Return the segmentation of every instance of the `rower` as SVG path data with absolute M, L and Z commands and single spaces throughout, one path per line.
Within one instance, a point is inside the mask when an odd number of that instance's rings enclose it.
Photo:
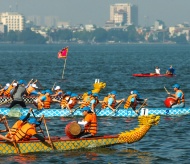
M 11 84 L 10 84 L 8 88 L 4 91 L 3 95 L 7 97 L 10 97 L 12 95 L 10 94 L 14 92 L 13 91 L 17 85 L 17 83 L 13 83 Z
M 110 96 L 108 100 L 108 106 L 111 110 L 115 112 L 116 111 L 115 107 L 116 109 L 116 103 L 122 103 L 120 102 L 124 101 L 124 99 L 118 100 L 116 100 L 117 91 L 116 93 L 116 91 L 112 91 L 111 93 L 110 91 Z
M 52 96 L 56 97 L 59 96 L 63 96 L 63 91 L 60 86 L 56 86 L 54 90 L 56 92 L 50 96 Z
M 100 101 L 101 105 L 102 103 L 101 108 L 104 109 L 108 107 L 108 100 L 110 96 L 110 93 L 108 93 L 108 95 L 104 97 L 103 101 Z
M 72 92 L 68 91 L 67 91 L 60 102 L 58 99 L 57 102 L 59 102 L 61 107 L 61 109 L 67 109 L 69 101 L 70 101 L 71 96 Z
M 92 112 L 95 113 L 95 109 L 99 102 L 98 97 L 100 96 L 96 93 L 93 93 L 92 96 L 90 103 L 90 107 Z
M 36 137 L 38 139 L 42 142 L 46 142 L 46 143 L 50 144 L 49 140 L 45 140 L 45 138 L 41 136 L 38 133 L 37 135 L 36 127 L 39 126 L 40 126 L 41 122 L 37 121 L 35 118 L 32 118 L 28 119 L 27 123 L 22 126 L 21 129 L 18 130 L 13 137 L 15 140 L 15 142 L 22 141 L 29 141 L 32 136 Z
M 6 84 L 0 91 L 0 96 L 3 96 L 5 91 L 9 88 L 10 84 L 11 83 L 6 83 Z
M 77 102 L 82 105 L 79 106 L 81 107 L 79 108 L 83 108 L 90 105 L 90 101 L 93 99 L 92 92 L 93 91 L 89 91 L 88 90 L 87 95 L 84 96 L 82 101 Z
M 2 124 L 3 122 L 6 128 L 5 130 L 0 130 L 0 132 L 7 132 L 9 128 L 8 127 L 8 126 L 5 122 L 5 118 L 7 117 L 4 116 L 0 116 L 0 121 Z M 14 142 L 14 139 L 10 138 L 7 137 L 0 134 L 0 138 L 7 141 L 12 142 Z
M 166 72 L 167 75 L 171 75 L 175 74 L 175 69 L 171 66 L 173 65 L 171 65 Z
M 127 109 L 132 108 L 137 114 L 138 112 L 136 109 L 136 108 L 138 104 L 139 103 L 143 101 L 144 102 L 148 100 L 146 99 L 142 99 L 140 96 L 140 95 L 137 90 L 133 90 L 133 92 L 132 90 L 126 101 L 124 105 L 124 109 Z M 143 105 L 145 106 L 148 104 Z
M 38 89 L 38 86 L 34 83 L 30 84 L 26 89 L 26 91 L 28 96 L 32 95 L 36 95 L 35 96 L 39 94 L 39 92 L 35 90 Z

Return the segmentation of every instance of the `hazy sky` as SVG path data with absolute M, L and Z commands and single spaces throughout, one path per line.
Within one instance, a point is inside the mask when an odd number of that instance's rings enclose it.
M 143 26 L 146 24 L 150 25 L 154 24 L 154 21 L 158 19 L 163 20 L 166 24 L 166 26 L 173 26 L 179 23 L 190 22 L 190 0 L 0 0 L 0 12 L 10 11 L 10 5 L 12 11 L 17 11 L 27 16 L 58 16 L 61 21 L 69 22 L 73 25 L 80 24 L 78 23 L 87 24 L 92 23 L 101 26 L 103 26 L 106 21 L 109 20 L 109 14 L 110 4 L 121 3 L 130 3 L 138 5 L 139 13 L 139 25 Z

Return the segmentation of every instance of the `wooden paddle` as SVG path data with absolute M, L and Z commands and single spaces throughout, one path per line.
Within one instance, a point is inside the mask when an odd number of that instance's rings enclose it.
M 55 82 L 51 90 L 53 91 L 55 86 L 56 82 Z
M 146 106 L 146 103 L 148 99 L 145 99 L 143 103 L 139 108 L 139 109 L 135 110 L 136 113 L 139 114 L 139 112 L 142 107 Z
M 11 136 L 12 139 L 13 137 L 13 136 L 10 130 L 10 128 L 7 121 L 6 116 L 5 119 L 6 126 L 8 129 Z M 13 143 L 13 144 L 15 148 L 17 153 L 20 154 L 20 151 L 16 144 L 15 140 Z
M 114 112 L 114 113 L 119 112 L 117 110 L 121 104 L 122 104 L 124 100 L 121 100 L 116 106 L 116 108 Z
M 36 80 L 39 85 L 41 88 L 41 89 L 45 89 L 44 88 L 38 80 Z
M 39 126 L 40 130 L 42 133 L 45 139 L 45 135 L 40 125 Z M 31 107 L 31 109 L 32 113 L 35 119 L 37 120 L 37 119 L 32 109 Z
M 27 86 L 29 86 L 33 80 L 32 78 L 28 83 Z
M 169 94 L 171 93 L 166 89 L 165 85 L 164 88 L 168 95 Z
M 44 115 L 43 116 L 44 123 L 48 137 L 49 141 L 51 144 L 50 144 L 52 149 L 54 150 L 53 142 L 51 140 L 48 129 L 46 123 L 46 121 Z

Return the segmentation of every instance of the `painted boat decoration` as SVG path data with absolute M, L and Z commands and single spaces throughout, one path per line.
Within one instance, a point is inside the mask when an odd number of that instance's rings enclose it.
M 147 73 L 141 73 L 139 74 L 133 74 L 134 77 L 172 77 L 176 75 L 161 74 L 157 74 Z
M 151 116 L 139 116 L 138 120 L 139 122 L 139 126 L 133 130 L 119 133 L 121 134 L 99 136 L 91 138 L 75 139 L 70 139 L 67 137 L 55 137 L 51 138 L 51 139 L 53 145 L 53 149 L 51 146 L 41 142 L 40 141 L 35 139 L 31 139 L 30 141 L 23 141 L 16 143 L 16 147 L 11 143 L 0 141 L 0 154 L 16 154 L 18 150 L 22 154 L 26 153 L 41 152 L 63 151 L 70 150 L 88 148 L 102 147 L 114 145 L 127 143 L 130 144 L 138 141 L 142 139 L 150 129 L 153 125 L 157 125 L 159 122 L 160 118 L 161 117 L 153 115 L 149 115 Z
M 147 108 L 141 108 L 139 112 L 139 115 L 144 115 L 144 114 L 148 115 L 153 114 L 157 115 L 170 116 L 175 116 L 186 115 L 190 114 L 190 108 Z M 83 116 L 81 110 L 79 109 L 76 110 L 72 112 L 71 114 L 69 110 L 65 109 L 43 109 L 41 110 L 33 109 L 34 113 L 36 117 L 40 117 L 43 115 L 46 117 L 66 117 L 79 116 Z M 137 117 L 138 115 L 131 109 L 117 109 L 116 112 L 114 112 L 110 109 L 108 108 L 103 110 L 99 109 L 95 109 L 95 111 L 98 117 Z M 4 115 L 8 115 L 10 117 L 20 117 L 21 115 L 25 115 L 27 114 L 29 109 L 13 108 L 12 109 L 6 108 L 0 108 L 0 114 Z

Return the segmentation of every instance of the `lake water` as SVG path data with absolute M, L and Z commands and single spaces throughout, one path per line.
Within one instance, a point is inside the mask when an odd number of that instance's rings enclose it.
M 8 82 L 23 79 L 27 81 L 31 79 L 38 79 L 42 86 L 51 89 L 55 82 L 65 91 L 71 91 L 80 94 L 93 89 L 93 84 L 95 79 L 99 79 L 107 84 L 106 88 L 100 92 L 100 100 L 109 92 L 115 90 L 118 92 L 117 99 L 127 98 L 131 90 L 136 89 L 140 93 L 143 98 L 148 98 L 148 107 L 164 107 L 163 102 L 167 95 L 164 89 L 164 85 L 171 92 L 173 92 L 172 85 L 178 82 L 185 94 L 186 102 L 186 107 L 190 107 L 190 72 L 189 65 L 190 45 L 163 45 L 145 44 L 103 45 L 14 45 L 0 44 L 0 82 L 3 86 Z M 1 161 L 8 163 L 88 163 L 179 163 L 189 163 L 190 157 L 190 136 L 190 116 L 180 116 L 178 117 L 162 117 L 158 126 L 152 128 L 142 140 L 136 143 L 128 145 L 128 144 L 119 145 L 106 148 L 99 148 L 88 150 L 67 151 L 59 153 L 35 153 L 23 155 L 1 155 Z M 123 131 L 132 129 L 137 126 L 137 118 L 98 118 L 99 126 L 99 134 L 116 134 Z M 64 135 L 64 127 L 68 122 L 82 118 L 54 118 L 46 120 L 51 136 Z M 132 74 L 141 73 L 154 72 L 155 65 L 161 67 L 161 74 L 165 72 L 171 64 L 176 70 L 176 76 L 171 78 L 164 77 L 150 78 L 145 78 L 133 77 Z M 64 80 L 61 80 L 62 72 L 65 60 L 57 58 L 57 52 L 65 46 L 69 46 L 69 51 L 64 76 Z M 13 118 L 8 118 L 9 124 L 11 125 L 17 120 Z

